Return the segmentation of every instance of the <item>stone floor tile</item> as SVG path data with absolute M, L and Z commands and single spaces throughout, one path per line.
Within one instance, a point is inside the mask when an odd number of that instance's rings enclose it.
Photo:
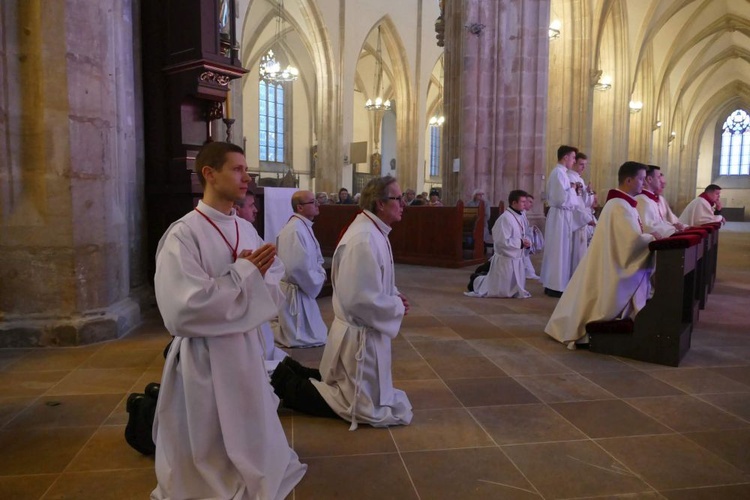
M 148 497 L 157 484 L 154 469 L 131 469 L 130 470 L 97 472 L 72 472 L 62 474 L 43 498 L 43 500 L 142 500 Z
M 426 380 L 437 379 L 438 376 L 429 364 L 424 359 L 418 359 L 416 360 L 398 360 L 392 361 L 392 377 L 394 381 L 407 380 Z
M 688 394 L 719 393 L 746 392 L 750 392 L 750 386 L 727 377 L 710 369 L 702 368 L 687 368 L 679 370 L 665 370 L 652 372 L 651 376 L 678 388 Z
M 578 428 L 592 438 L 644 435 L 672 433 L 673 431 L 620 400 L 604 400 L 602 401 L 588 401 L 550 404 L 551 408 L 560 414 Z
M 471 413 L 489 434 L 498 445 L 515 444 L 522 444 L 557 441 L 580 440 L 586 439 L 585 435 L 548 406 L 540 404 L 528 404 L 469 408 Z
M 62 472 L 72 459 L 81 449 L 96 430 L 96 427 L 74 427 L 65 428 L 64 432 L 57 428 L 41 428 L 0 431 L 0 448 L 3 452 L 0 456 L 0 475 L 14 475 L 56 473 Z
M 600 372 L 586 373 L 584 376 L 609 392 L 621 398 L 659 396 L 684 394 L 682 391 L 670 385 L 660 381 L 651 376 L 652 372 L 646 373 L 639 371 L 628 371 L 624 372 Z
M 742 472 L 708 451 L 681 435 L 671 434 L 670 435 L 626 437 L 597 440 L 597 443 L 658 490 L 729 484 L 743 482 L 746 477 Z
M 324 418 L 295 414 L 292 420 L 294 443 L 294 449 L 301 458 L 323 456 L 358 455 L 380 453 L 394 453 L 396 449 L 393 438 L 386 428 L 375 428 L 365 424 L 361 424 L 356 431 L 349 431 L 350 424 L 342 419 Z
M 629 404 L 665 425 L 678 432 L 694 432 L 704 430 L 718 430 L 748 428 L 750 424 L 708 404 L 692 396 L 685 395 L 683 396 L 669 396 L 649 398 L 634 398 L 626 400 Z
M 713 431 L 689 433 L 683 434 L 687 438 L 712 452 L 718 456 L 744 472 L 750 474 L 750 429 Z M 750 482 L 750 475 L 748 479 Z
M 441 357 L 429 359 L 428 363 L 437 374 L 444 380 L 470 378 L 490 378 L 494 377 L 505 376 L 506 373 L 486 358 L 457 358 L 453 359 Z
M 294 491 L 294 500 L 319 499 L 334 499 L 332 498 L 368 500 L 397 499 L 401 500 L 416 499 L 417 495 L 398 454 L 375 454 L 354 456 L 310 458 L 304 461 L 308 464 L 307 473 Z
M 122 394 L 128 391 L 144 372 L 142 368 L 134 369 L 79 369 L 72 371 L 53 387 L 46 391 L 46 395 L 103 394 L 108 393 Z
M 65 472 L 84 471 L 96 471 L 118 469 L 154 469 L 154 457 L 143 455 L 128 445 L 124 438 L 125 425 L 119 426 L 106 426 L 99 428 L 72 461 Z
M 465 407 L 488 406 L 513 404 L 538 403 L 539 401 L 533 394 L 513 379 L 509 377 L 500 377 L 496 378 L 458 379 L 449 380 L 445 382 Z
M 432 380 L 404 380 L 400 381 L 396 384 L 398 388 L 406 392 L 412 405 L 413 409 L 417 410 L 461 407 L 462 403 L 456 397 L 447 386 L 445 382 L 439 379 Z
M 39 475 L 5 476 L 0 477 L 0 498 L 11 500 L 39 500 L 57 478 L 59 474 L 43 474 Z
M 97 394 L 93 395 L 79 395 L 45 396 L 38 399 L 6 425 L 5 430 L 15 429 L 77 427 L 88 427 L 101 425 L 122 399 L 124 394 Z
M 571 401 L 606 399 L 612 399 L 612 394 L 578 374 L 572 373 L 563 373 L 561 374 L 517 377 L 515 379 L 541 400 L 548 403 Z
M 427 499 L 443 499 L 450 500 L 475 498 L 530 499 L 540 498 L 537 492 L 503 453 L 497 448 L 479 448 L 473 449 L 432 451 L 404 453 L 403 458 L 410 475 L 421 497 Z
M 492 446 L 493 444 L 490 438 L 466 410 L 458 409 L 415 410 L 411 425 L 391 428 L 391 432 L 399 450 L 404 451 L 414 451 Z
M 629 493 L 636 493 L 653 491 L 647 484 L 591 441 L 571 441 L 567 442 L 502 446 L 502 448 L 519 468 L 530 482 L 547 498 L 591 497 Z

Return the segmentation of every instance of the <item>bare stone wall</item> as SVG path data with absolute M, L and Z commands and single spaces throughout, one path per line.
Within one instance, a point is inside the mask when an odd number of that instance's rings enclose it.
M 133 262 L 142 262 L 142 157 L 137 140 L 135 94 L 132 0 L 62 0 L 50 2 L 33 0 L 1 3 L 0 20 L 2 31 L 0 66 L 3 77 L 0 84 L 0 146 L 4 160 L 0 165 L 1 198 L 0 207 L 0 260 L 0 346 L 45 345 L 70 345 L 115 338 L 139 322 L 140 312 L 131 291 L 145 283 L 142 266 L 134 267 Z

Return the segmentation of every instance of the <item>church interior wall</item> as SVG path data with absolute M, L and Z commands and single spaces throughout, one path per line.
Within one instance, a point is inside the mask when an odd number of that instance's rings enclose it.
M 23 319 L 37 321 L 23 342 L 52 344 L 118 336 L 139 319 L 139 291 L 147 287 L 145 244 L 144 172 L 138 26 L 139 0 L 106 0 L 91 2 L 4 2 L 0 14 L 2 36 L 0 68 L 7 77 L 0 81 L 0 146 L 7 156 L 0 166 L 0 254 L 5 264 L 0 272 L 0 327 L 6 336 Z M 550 41 L 546 74 L 533 77 L 548 80 L 544 124 L 537 127 L 547 157 L 541 172 L 486 166 L 517 162 L 525 158 L 504 157 L 503 148 L 529 137 L 529 121 L 513 120 L 521 108 L 512 108 L 513 88 L 501 88 L 488 102 L 499 103 L 494 122 L 481 125 L 508 132 L 488 146 L 482 173 L 471 178 L 505 194 L 507 185 L 540 176 L 554 167 L 554 153 L 559 144 L 572 143 L 591 155 L 590 177 L 599 192 L 614 186 L 616 168 L 628 158 L 659 164 L 669 179 L 665 194 L 677 213 L 709 182 L 722 183 L 725 206 L 750 206 L 750 187 L 746 180 L 715 177 L 716 128 L 731 106 L 746 107 L 750 101 L 749 3 L 730 0 L 548 0 L 550 17 L 562 21 L 561 38 Z M 395 102 L 395 173 L 405 187 L 428 190 L 434 180 L 428 176 L 429 118 L 436 109 L 438 83 L 436 64 L 444 50 L 435 44 L 434 24 L 440 9 L 435 1 L 287 0 L 283 40 L 276 49 L 301 69 L 300 81 L 293 83 L 290 158 L 302 186 L 328 191 L 351 186 L 353 166 L 345 161 L 351 142 L 368 141 L 368 156 L 382 149 L 381 120 L 366 113 L 363 104 L 374 83 L 373 45 L 376 26 L 381 25 L 386 90 Z M 275 0 L 239 0 L 238 23 L 242 60 L 250 73 L 232 84 L 233 141 L 247 146 L 249 167 L 257 170 L 258 61 L 275 42 Z M 516 43 L 502 38 L 513 30 L 486 30 L 496 38 L 486 40 L 501 56 Z M 612 76 L 613 88 L 603 93 L 593 89 L 602 73 Z M 318 148 L 316 179 L 309 178 L 312 145 Z M 529 30 L 543 17 L 528 7 Z M 628 101 L 643 101 L 641 113 L 630 113 Z M 528 182 L 539 195 L 543 181 Z M 483 186 L 460 185 L 461 194 Z M 487 74 L 478 82 L 490 89 Z M 369 171 L 369 164 L 358 164 L 358 171 Z M 389 161 L 384 155 L 382 166 L 389 172 Z M 544 60 L 544 50 L 531 55 Z M 474 9 L 476 0 L 463 0 Z

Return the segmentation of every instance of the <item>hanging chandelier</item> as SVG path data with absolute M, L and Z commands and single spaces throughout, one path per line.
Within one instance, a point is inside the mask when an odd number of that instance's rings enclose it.
M 270 82 L 291 82 L 296 80 L 299 76 L 299 71 L 296 67 L 289 65 L 283 69 L 281 64 L 276 58 L 273 50 L 269 49 L 265 56 L 261 59 L 260 68 L 260 77 L 264 80 Z M 276 31 L 274 41 L 274 46 L 281 46 L 283 29 L 284 1 L 280 0 L 277 3 L 278 11 L 276 19 Z
M 382 99 L 382 78 L 383 74 L 382 61 L 381 32 L 381 27 L 379 24 L 378 28 L 376 50 L 376 59 L 375 70 L 376 88 L 375 86 L 376 95 L 376 99 L 368 99 L 365 104 L 365 108 L 370 111 L 388 111 L 391 107 L 391 101 Z

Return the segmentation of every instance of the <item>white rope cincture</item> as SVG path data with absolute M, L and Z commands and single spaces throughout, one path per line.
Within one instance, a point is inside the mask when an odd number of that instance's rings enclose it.
M 351 431 L 356 430 L 358 426 L 356 420 L 356 408 L 360 393 L 362 383 L 364 367 L 363 363 L 366 351 L 367 328 L 362 327 L 357 330 L 357 333 L 359 344 L 355 357 L 357 364 L 355 378 L 355 387 L 354 396 L 351 407 L 351 425 L 349 429 Z

